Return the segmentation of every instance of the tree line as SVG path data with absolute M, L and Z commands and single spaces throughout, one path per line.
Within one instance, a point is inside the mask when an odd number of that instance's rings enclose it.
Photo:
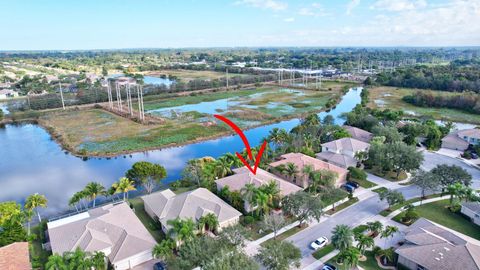
M 480 113 L 480 95 L 473 93 L 464 93 L 460 95 L 450 95 L 436 94 L 431 91 L 417 91 L 412 95 L 408 95 L 403 97 L 403 101 L 418 106 L 424 107 L 428 107 L 447 108 L 456 109 L 473 113 Z

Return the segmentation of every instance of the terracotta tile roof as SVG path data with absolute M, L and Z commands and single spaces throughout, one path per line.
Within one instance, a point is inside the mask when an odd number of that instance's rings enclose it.
M 29 248 L 27 242 L 17 242 L 0 248 L 0 270 L 28 270 L 32 269 L 30 262 L 29 255 Z
M 305 166 L 306 165 L 312 165 L 315 170 L 328 170 L 336 172 L 341 176 L 349 172 L 345 169 L 340 167 L 318 159 L 305 155 L 301 153 L 289 153 L 281 156 L 282 160 L 277 161 L 270 164 L 271 167 L 276 167 L 282 164 L 292 163 L 296 165 L 300 174 Z

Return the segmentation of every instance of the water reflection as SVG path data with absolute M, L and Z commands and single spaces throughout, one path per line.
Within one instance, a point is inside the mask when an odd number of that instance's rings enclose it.
M 217 157 L 227 152 L 241 151 L 244 147 L 239 136 L 231 136 L 184 146 L 138 153 L 112 158 L 92 158 L 84 160 L 65 153 L 58 144 L 54 142 L 45 130 L 33 124 L 26 124 L 22 125 L 7 125 L 0 129 L 0 182 L 3 187 L 0 191 L 0 201 L 11 200 L 22 202 L 27 195 L 37 192 L 46 195 L 50 203 L 44 214 L 53 215 L 68 209 L 68 200 L 72 194 L 80 190 L 90 181 L 97 181 L 108 187 L 128 170 L 133 163 L 144 160 L 161 164 L 166 167 L 168 174 L 166 182 L 170 182 L 178 179 L 185 164 L 188 160 L 205 156 Z M 251 143 L 256 145 L 268 134 L 270 130 L 277 127 L 289 130 L 299 123 L 298 118 L 248 130 L 245 134 Z M 353 89 L 347 93 L 337 107 L 328 113 L 334 117 L 337 124 L 342 124 L 344 120 L 339 117 L 342 113 L 351 111 L 360 101 L 361 90 Z M 324 117 L 327 113 L 323 112 L 319 116 Z

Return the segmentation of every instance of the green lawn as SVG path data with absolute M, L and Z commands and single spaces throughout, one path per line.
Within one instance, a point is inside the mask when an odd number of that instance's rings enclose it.
M 47 251 L 42 248 L 42 243 L 46 242 L 45 241 L 44 234 L 46 227 L 47 226 L 43 223 L 39 225 L 31 228 L 31 233 L 36 235 L 37 236 L 35 240 L 31 241 L 29 246 L 32 265 L 33 269 L 38 268 L 43 269 L 43 268 L 45 264 L 48 260 L 48 258 L 51 254 L 51 252 Z
M 324 247 L 315 251 L 312 255 L 314 255 L 312 256 L 318 260 L 319 259 L 320 259 L 326 255 L 334 251 L 335 250 L 335 246 L 334 248 L 333 244 L 329 244 Z
M 282 241 L 291 236 L 301 231 L 308 227 L 303 227 L 301 228 L 297 226 L 294 226 L 294 227 L 280 234 L 277 234 L 276 240 Z M 273 238 L 261 243 L 261 246 L 263 246 L 270 242 L 275 240 Z
M 384 187 L 380 187 L 380 188 L 373 189 L 372 191 L 380 194 L 381 193 L 386 192 L 384 191 L 388 191 L 388 189 Z
M 380 216 L 381 215 L 385 217 L 389 215 L 391 213 L 407 205 L 417 202 L 421 201 L 421 199 L 420 197 L 416 197 L 405 201 L 404 203 L 398 204 L 393 205 L 390 209 L 390 211 L 386 209 L 380 212 Z M 432 194 L 434 195 L 429 195 L 424 198 L 424 200 L 438 197 L 442 194 Z
M 402 171 L 400 174 L 398 180 L 396 177 L 396 173 L 392 171 L 386 172 L 384 172 L 379 169 L 374 167 L 375 168 L 367 169 L 366 170 L 366 171 L 373 174 L 377 176 L 393 182 L 401 181 L 404 180 L 408 177 L 406 173 Z
M 365 261 L 361 261 L 360 260 L 359 265 L 366 270 L 380 270 L 384 268 L 379 267 L 377 262 L 372 251 L 365 251 L 365 254 L 364 254 L 367 258 L 367 260 Z
M 444 200 L 440 201 L 434 202 L 415 207 L 420 217 L 423 217 L 449 228 L 457 231 L 476 239 L 480 240 L 480 226 L 473 223 L 461 214 L 459 213 L 453 213 L 446 208 L 449 204 L 449 200 Z M 399 221 L 405 212 L 403 212 L 393 218 L 394 221 Z
M 374 183 L 365 179 L 351 179 L 351 180 L 356 182 L 362 187 L 367 189 L 370 188 L 377 186 L 378 185 Z
M 165 235 L 163 232 L 159 223 L 151 219 L 145 211 L 144 208 L 144 204 L 141 198 L 134 198 L 129 200 L 135 211 L 135 213 L 147 229 L 157 242 L 159 242 L 164 239 L 165 239 Z
M 335 207 L 335 210 L 331 209 L 332 210 L 327 211 L 327 215 L 328 214 L 330 215 L 342 210 L 354 204 L 360 200 L 356 197 L 353 197 L 347 201 Z

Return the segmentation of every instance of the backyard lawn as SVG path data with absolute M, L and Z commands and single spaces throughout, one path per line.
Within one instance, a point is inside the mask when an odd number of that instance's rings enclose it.
M 428 219 L 444 226 L 462 233 L 478 240 L 480 240 L 480 226 L 476 225 L 459 213 L 453 213 L 447 208 L 446 208 L 449 204 L 449 200 L 443 200 L 441 201 L 433 202 L 416 207 L 417 212 L 420 216 Z M 404 211 L 392 219 L 398 222 L 404 214 Z
M 129 200 L 135 211 L 135 213 L 147 229 L 157 242 L 159 242 L 164 239 L 165 239 L 165 235 L 163 232 L 159 223 L 151 219 L 145 211 L 144 208 L 144 204 L 141 198 L 134 198 Z

